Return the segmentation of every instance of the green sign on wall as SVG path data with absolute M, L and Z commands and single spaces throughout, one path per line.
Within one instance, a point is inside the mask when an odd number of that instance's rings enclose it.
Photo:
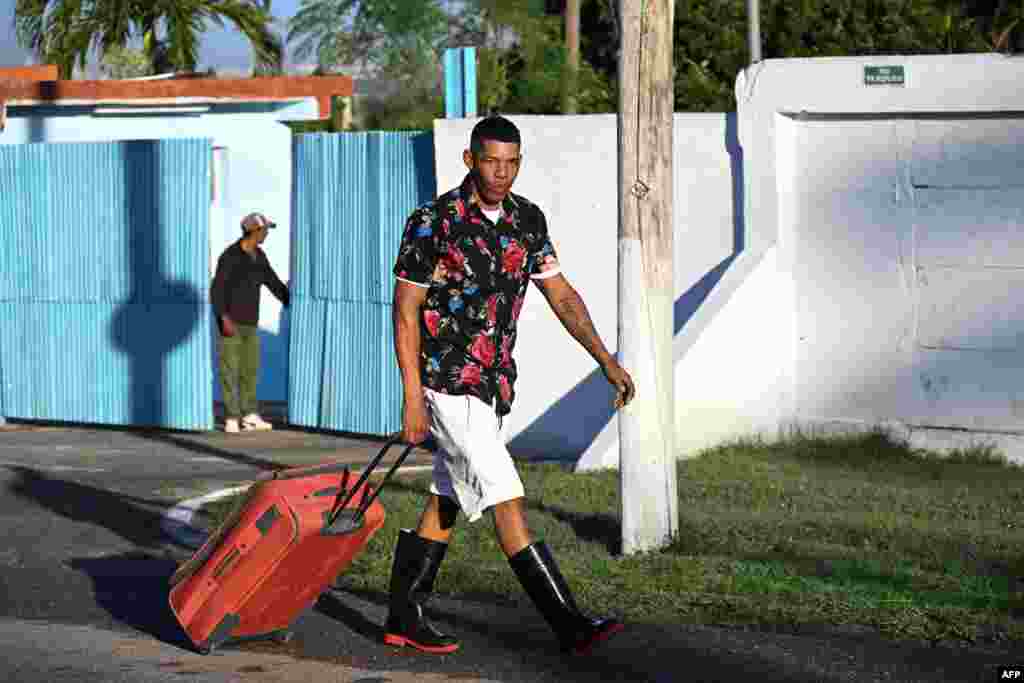
M 904 66 L 900 65 L 890 65 L 886 66 L 864 66 L 864 84 L 869 86 L 880 85 L 901 86 L 905 86 L 905 73 Z

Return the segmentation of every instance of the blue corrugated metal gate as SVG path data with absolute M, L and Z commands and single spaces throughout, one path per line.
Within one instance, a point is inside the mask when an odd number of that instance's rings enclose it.
M 433 136 L 427 132 L 372 132 L 296 136 L 293 158 L 294 174 L 291 281 L 292 293 L 289 362 L 289 421 L 296 425 L 383 436 L 400 429 L 401 389 L 391 333 L 392 269 L 405 220 L 416 207 L 433 198 L 435 183 Z
M 213 425 L 211 327 L 208 300 L 209 272 L 210 143 L 207 139 L 0 146 L 0 353 L 0 414 L 15 418 L 109 424 L 159 425 L 179 429 L 211 429 Z

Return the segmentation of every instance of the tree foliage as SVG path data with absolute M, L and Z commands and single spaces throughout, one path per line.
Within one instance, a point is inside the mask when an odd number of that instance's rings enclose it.
M 271 28 L 270 0 L 15 0 L 15 25 L 19 43 L 46 61 L 58 65 L 61 78 L 71 78 L 76 66 L 84 69 L 91 54 L 98 53 L 101 58 L 114 48 L 123 48 L 138 39 L 155 72 L 175 69 L 191 71 L 196 67 L 201 36 L 211 24 L 222 28 L 229 21 L 247 38 L 254 48 L 258 65 L 280 65 L 282 56 L 281 41 Z
M 925 54 L 1024 50 L 1024 3 L 1020 0 L 761 0 L 762 58 Z M 735 109 L 734 86 L 736 76 L 749 62 L 746 0 L 675 0 L 674 19 L 675 110 L 680 111 L 729 111 Z M 621 31 L 617 23 L 617 0 L 584 0 L 582 4 L 581 47 L 585 59 L 611 83 L 616 82 Z
M 363 93 L 360 116 L 365 126 L 378 129 L 410 129 L 429 128 L 434 118 L 443 115 L 441 55 L 448 35 L 446 15 L 437 0 L 303 0 L 297 13 L 290 21 L 288 39 L 294 46 L 297 59 L 316 58 L 318 73 L 331 73 L 345 66 L 360 66 L 382 83 L 384 92 Z
M 125 79 L 142 77 L 152 75 L 153 67 L 148 57 L 142 50 L 129 47 L 114 46 L 107 51 L 102 60 L 100 66 L 102 72 L 107 78 L 116 79 Z
M 436 0 L 302 0 L 299 10 L 289 24 L 288 42 L 295 44 L 295 55 L 299 60 L 315 57 L 321 69 L 327 71 L 344 65 L 372 63 L 377 66 L 400 63 L 409 59 L 410 53 L 417 53 L 413 60 L 419 61 L 428 53 L 438 51 L 446 36 L 446 15 Z
M 478 47 L 478 101 L 482 113 L 500 111 L 508 113 L 560 114 L 562 87 L 566 76 L 567 60 L 563 22 L 559 11 L 551 12 L 538 0 L 468 0 L 452 21 L 459 44 Z M 612 79 L 594 67 L 583 56 L 577 77 L 577 104 L 579 113 L 614 112 L 615 96 Z M 601 4 L 610 0 L 592 0 L 591 4 Z
M 519 113 L 559 113 L 566 60 L 561 18 L 547 14 L 539 0 L 467 0 L 449 5 L 438 0 L 304 0 L 290 26 L 289 35 L 299 59 L 315 57 L 322 73 L 349 64 L 367 65 L 388 92 L 384 95 L 373 93 L 363 98 L 362 124 L 378 129 L 430 128 L 434 118 L 444 115 L 442 53 L 448 47 L 477 47 L 478 108 L 482 113 L 499 111 Z M 613 111 L 615 90 L 603 74 L 583 63 L 578 79 L 578 98 L 580 112 Z
M 391 59 L 382 71 L 382 81 L 388 89 L 388 95 L 366 98 L 362 117 L 364 126 L 370 129 L 405 130 L 420 130 L 432 128 L 433 120 L 444 116 L 444 103 L 442 93 L 442 75 L 440 59 L 437 54 L 411 50 Z

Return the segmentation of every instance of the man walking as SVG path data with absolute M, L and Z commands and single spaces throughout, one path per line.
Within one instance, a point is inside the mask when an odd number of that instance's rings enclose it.
M 260 361 L 260 344 L 258 326 L 261 287 L 265 284 L 286 307 L 289 303 L 289 289 L 278 277 L 260 246 L 276 225 L 261 213 L 251 213 L 241 221 L 243 236 L 223 252 L 219 258 L 211 290 L 211 300 L 219 325 L 219 373 L 225 409 L 225 432 L 271 430 L 273 426 L 258 415 L 256 392 Z
M 530 280 L 536 284 L 565 328 L 599 364 L 609 382 L 617 389 L 616 408 L 629 403 L 635 391 L 631 377 L 609 353 L 596 332 L 583 300 L 562 274 L 542 210 L 521 196 L 510 193 L 520 167 L 520 133 L 513 123 L 502 117 L 488 117 L 476 125 L 463 159 L 469 171 L 461 185 L 414 212 L 407 222 L 394 271 L 394 336 L 404 392 L 402 439 L 421 444 L 430 434 L 436 443 L 431 494 L 416 530 L 401 530 L 395 552 L 385 642 L 443 654 L 459 648 L 456 638 L 439 632 L 424 616 L 424 604 L 431 592 L 460 508 L 471 523 L 492 508 L 497 539 L 520 583 L 555 633 L 564 651 L 582 654 L 623 627 L 616 619 L 595 619 L 582 615 L 546 544 L 532 541 L 525 520 L 523 486 L 504 442 L 500 424 L 512 406 L 517 369 L 512 356 L 518 318 Z

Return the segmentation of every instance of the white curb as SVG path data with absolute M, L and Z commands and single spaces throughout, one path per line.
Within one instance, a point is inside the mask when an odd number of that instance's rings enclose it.
M 162 531 L 183 546 L 195 549 L 200 548 L 207 539 L 208 531 L 192 526 L 192 520 L 197 510 L 208 503 L 237 494 L 248 489 L 249 485 L 223 489 L 195 498 L 184 500 L 168 510 L 163 516 L 161 523 Z

